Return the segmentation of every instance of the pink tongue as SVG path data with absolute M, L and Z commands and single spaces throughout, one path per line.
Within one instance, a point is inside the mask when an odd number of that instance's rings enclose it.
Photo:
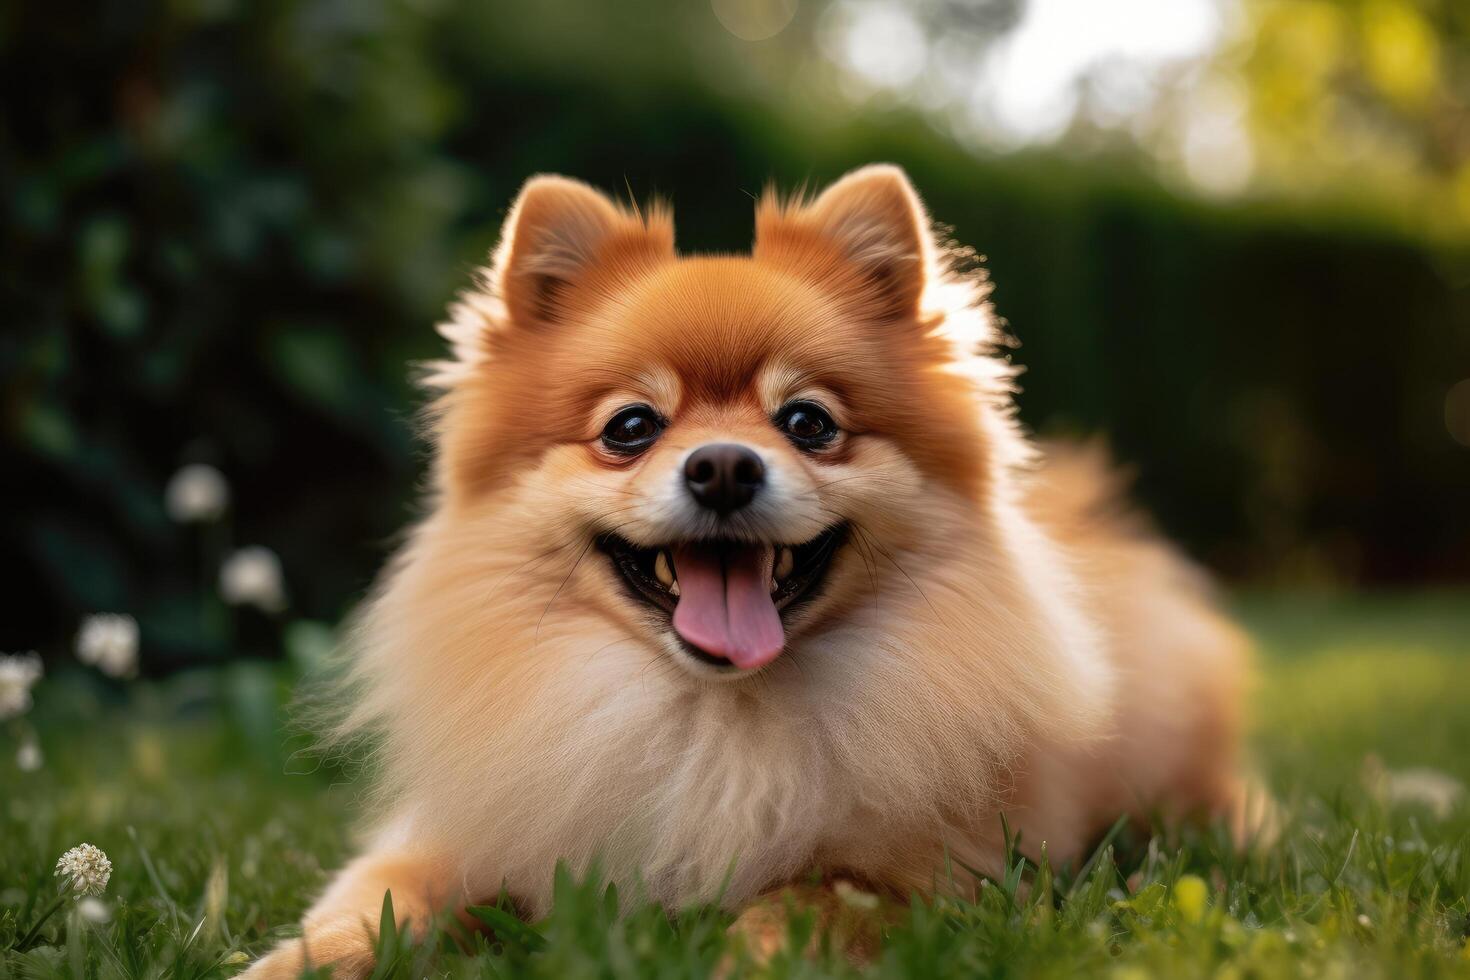
M 674 570 L 681 592 L 673 617 L 673 625 L 683 639 L 712 656 L 726 659 L 741 669 L 754 669 L 772 661 L 781 651 L 784 644 L 784 629 L 769 590 L 774 550 L 768 546 L 695 544 L 680 545 L 673 553 Z

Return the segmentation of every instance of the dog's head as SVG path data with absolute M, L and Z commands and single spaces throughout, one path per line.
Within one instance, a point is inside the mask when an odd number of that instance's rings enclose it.
M 629 213 L 582 183 L 554 177 L 533 178 L 512 208 L 484 290 L 465 299 L 449 329 L 460 357 L 440 371 L 439 484 L 445 509 L 463 516 L 496 509 L 528 535 L 528 561 L 543 548 L 563 598 L 597 610 L 699 676 L 738 678 L 801 646 L 804 637 L 846 615 L 924 601 L 916 580 L 956 542 L 944 516 L 982 499 L 1007 447 L 997 446 L 1005 370 L 974 348 L 989 339 L 975 283 L 947 271 L 921 204 L 901 170 L 876 165 L 852 173 L 809 202 L 761 201 L 750 256 L 678 256 L 668 212 Z

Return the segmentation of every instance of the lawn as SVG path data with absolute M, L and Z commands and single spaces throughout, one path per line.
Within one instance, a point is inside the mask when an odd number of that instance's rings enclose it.
M 1470 977 L 1470 805 L 1456 787 L 1470 781 L 1470 602 L 1463 594 L 1388 598 L 1241 598 L 1236 603 L 1262 644 L 1253 726 L 1255 756 L 1286 816 L 1281 839 L 1264 854 L 1234 854 L 1216 829 L 1158 841 L 1125 830 L 1081 872 L 1021 867 L 985 889 L 977 903 L 913 904 L 886 935 L 883 956 L 867 969 L 875 976 Z M 57 893 L 52 869 L 61 852 L 86 840 L 106 850 L 115 868 L 101 904 L 89 903 L 91 919 L 69 906 L 48 920 L 27 952 L 0 952 L 0 977 L 226 977 L 290 929 L 323 877 L 350 852 L 350 824 L 361 785 L 300 751 L 305 739 L 280 735 L 275 720 L 291 686 L 291 667 L 239 666 L 116 687 L 80 670 L 56 669 L 37 689 L 31 720 L 40 732 L 46 763 L 34 773 L 16 768 L 13 733 L 0 734 L 0 950 L 12 946 Z M 453 937 L 386 943 L 387 976 L 700 976 L 722 965 L 739 975 L 752 969 L 728 948 L 720 914 L 696 908 L 671 918 L 652 908 L 621 913 L 597 884 L 565 881 L 553 916 L 525 928 L 501 916 L 494 936 L 471 939 L 472 955 L 455 951 Z M 833 954 L 779 959 L 764 971 L 773 976 L 830 977 L 855 972 Z

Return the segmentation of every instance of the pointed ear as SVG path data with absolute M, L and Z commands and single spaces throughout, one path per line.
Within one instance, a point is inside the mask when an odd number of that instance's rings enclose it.
M 899 167 L 889 164 L 873 164 L 848 173 L 809 204 L 782 204 L 769 194 L 758 209 L 755 258 L 778 261 L 830 276 L 837 274 L 813 254 L 824 247 L 844 264 L 847 279 L 854 275 L 883 319 L 915 316 L 926 280 L 931 239 L 928 217 L 908 178 Z
M 554 323 L 563 318 L 574 288 L 595 278 L 611 276 L 673 255 L 672 224 L 665 209 L 654 207 L 647 218 L 625 212 L 600 192 L 583 183 L 560 176 L 544 175 L 529 179 L 508 215 L 493 264 L 499 292 L 514 325 Z

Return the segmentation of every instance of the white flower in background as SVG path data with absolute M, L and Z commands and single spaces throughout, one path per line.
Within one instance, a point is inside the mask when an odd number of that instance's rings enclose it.
M 16 766 L 23 772 L 33 772 L 39 770 L 43 764 L 43 757 L 39 744 L 33 739 L 24 740 L 16 754 Z
M 235 605 L 254 605 L 267 612 L 279 612 L 287 606 L 280 561 L 274 552 L 262 546 L 250 546 L 238 550 L 228 557 L 221 568 L 219 587 L 224 600 Z
M 0 655 L 0 721 L 18 717 L 28 711 L 32 703 L 30 691 L 42 676 L 41 660 L 35 652 L 16 655 Z
M 108 883 L 112 870 L 112 864 L 103 851 L 89 843 L 83 843 L 66 851 L 57 861 L 55 875 L 65 878 L 73 890 L 81 895 L 97 896 L 102 894 Z
M 96 667 L 107 675 L 120 678 L 134 675 L 137 670 L 139 641 L 138 625 L 132 616 L 124 614 L 97 614 L 85 618 L 76 640 L 76 655 L 81 662 Z
M 1381 801 L 1391 805 L 1406 804 L 1422 805 L 1431 811 L 1435 817 L 1442 819 L 1450 815 L 1466 793 L 1466 786 L 1450 774 L 1426 767 L 1389 770 L 1378 755 L 1370 755 L 1364 760 L 1362 776 L 1366 789 Z
M 1391 803 L 1405 803 L 1425 806 L 1437 817 L 1442 819 L 1450 815 L 1459 801 L 1465 795 L 1465 785 L 1451 775 L 1428 768 L 1412 768 L 1400 771 L 1389 771 L 1383 794 Z
M 228 484 L 219 470 L 206 464 L 190 464 L 183 467 L 170 479 L 165 492 L 166 510 L 172 519 L 180 523 L 208 523 L 218 520 L 223 514 L 229 502 Z

